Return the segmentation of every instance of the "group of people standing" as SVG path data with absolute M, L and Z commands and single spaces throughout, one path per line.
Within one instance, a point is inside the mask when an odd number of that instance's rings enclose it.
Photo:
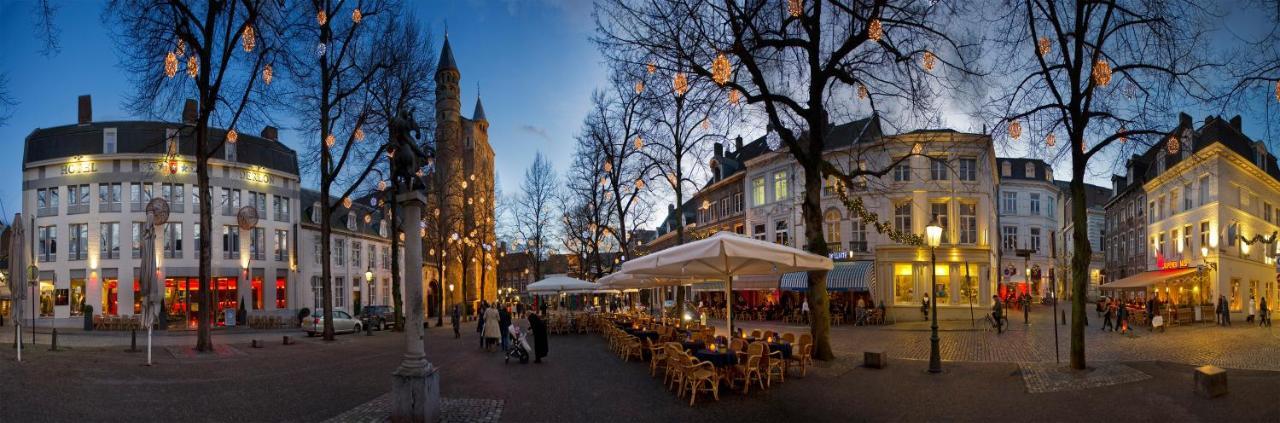
M 1271 317 L 1267 299 L 1264 295 L 1259 301 L 1251 296 L 1249 300 L 1247 322 L 1251 323 L 1256 322 L 1259 327 L 1265 326 L 1271 327 Z M 1231 326 L 1229 304 L 1224 295 L 1220 297 L 1215 309 L 1217 324 L 1225 326 Z
M 541 359 L 547 355 L 548 349 L 548 342 L 546 322 L 542 318 L 545 313 L 545 305 L 540 311 L 530 310 L 526 312 L 522 304 L 498 303 L 491 305 L 486 301 L 481 301 L 478 310 L 478 315 L 476 331 L 479 335 L 480 348 L 485 351 L 493 351 L 495 347 L 501 347 L 501 351 L 508 351 L 513 340 L 510 331 L 513 315 L 511 308 L 515 307 L 516 315 L 527 314 L 529 329 L 533 336 L 535 363 L 541 363 Z M 460 337 L 460 309 L 456 304 L 451 316 L 451 320 L 456 338 Z

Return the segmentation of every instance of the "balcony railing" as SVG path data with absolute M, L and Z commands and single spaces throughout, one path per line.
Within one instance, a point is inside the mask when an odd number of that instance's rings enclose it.
M 84 214 L 89 212 L 89 203 L 80 203 L 78 204 L 68 204 L 68 215 L 79 214 Z
M 42 217 L 57 216 L 58 212 L 57 207 L 46 207 L 42 208 L 37 208 L 37 217 Z
M 99 211 L 100 213 L 117 212 L 121 212 L 122 208 L 122 204 L 119 202 L 109 202 L 107 203 L 100 203 Z

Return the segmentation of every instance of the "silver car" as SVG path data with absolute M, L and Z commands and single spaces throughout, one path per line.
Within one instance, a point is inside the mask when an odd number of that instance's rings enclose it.
M 349 332 L 355 333 L 359 332 L 363 329 L 362 322 L 341 309 L 332 311 L 334 330 L 335 333 Z M 322 333 L 324 329 L 323 318 L 323 309 L 314 310 L 311 315 L 303 319 L 301 326 L 309 337 Z

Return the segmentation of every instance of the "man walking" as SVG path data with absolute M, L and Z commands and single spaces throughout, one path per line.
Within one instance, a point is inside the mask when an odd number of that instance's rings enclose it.
M 455 335 L 455 339 L 460 338 L 460 306 L 455 304 L 452 311 L 450 318 L 453 329 Z
M 509 332 L 509 328 L 512 322 L 512 318 L 511 314 L 507 309 L 506 303 L 499 306 L 499 323 L 501 343 L 502 351 L 508 351 L 510 334 Z
M 1002 334 L 1003 322 L 1003 304 L 1000 300 L 999 296 L 995 295 L 992 296 L 993 302 L 991 317 L 997 330 L 998 335 Z
M 1114 327 L 1112 321 L 1113 312 L 1113 308 L 1114 304 L 1109 301 L 1103 306 L 1104 310 L 1104 315 L 1103 313 L 1104 322 L 1103 326 L 1101 330 L 1105 332 L 1109 329 L 1114 330 Z
M 1259 303 L 1259 325 L 1260 327 L 1264 325 L 1268 327 L 1271 327 L 1270 315 L 1266 296 L 1263 296 Z

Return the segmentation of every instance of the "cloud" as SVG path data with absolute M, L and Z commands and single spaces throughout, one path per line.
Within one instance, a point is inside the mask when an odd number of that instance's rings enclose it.
M 542 128 L 529 124 L 525 124 L 520 126 L 520 130 L 534 135 L 539 137 L 543 139 L 549 143 L 552 142 L 552 138 L 549 135 L 546 129 Z

